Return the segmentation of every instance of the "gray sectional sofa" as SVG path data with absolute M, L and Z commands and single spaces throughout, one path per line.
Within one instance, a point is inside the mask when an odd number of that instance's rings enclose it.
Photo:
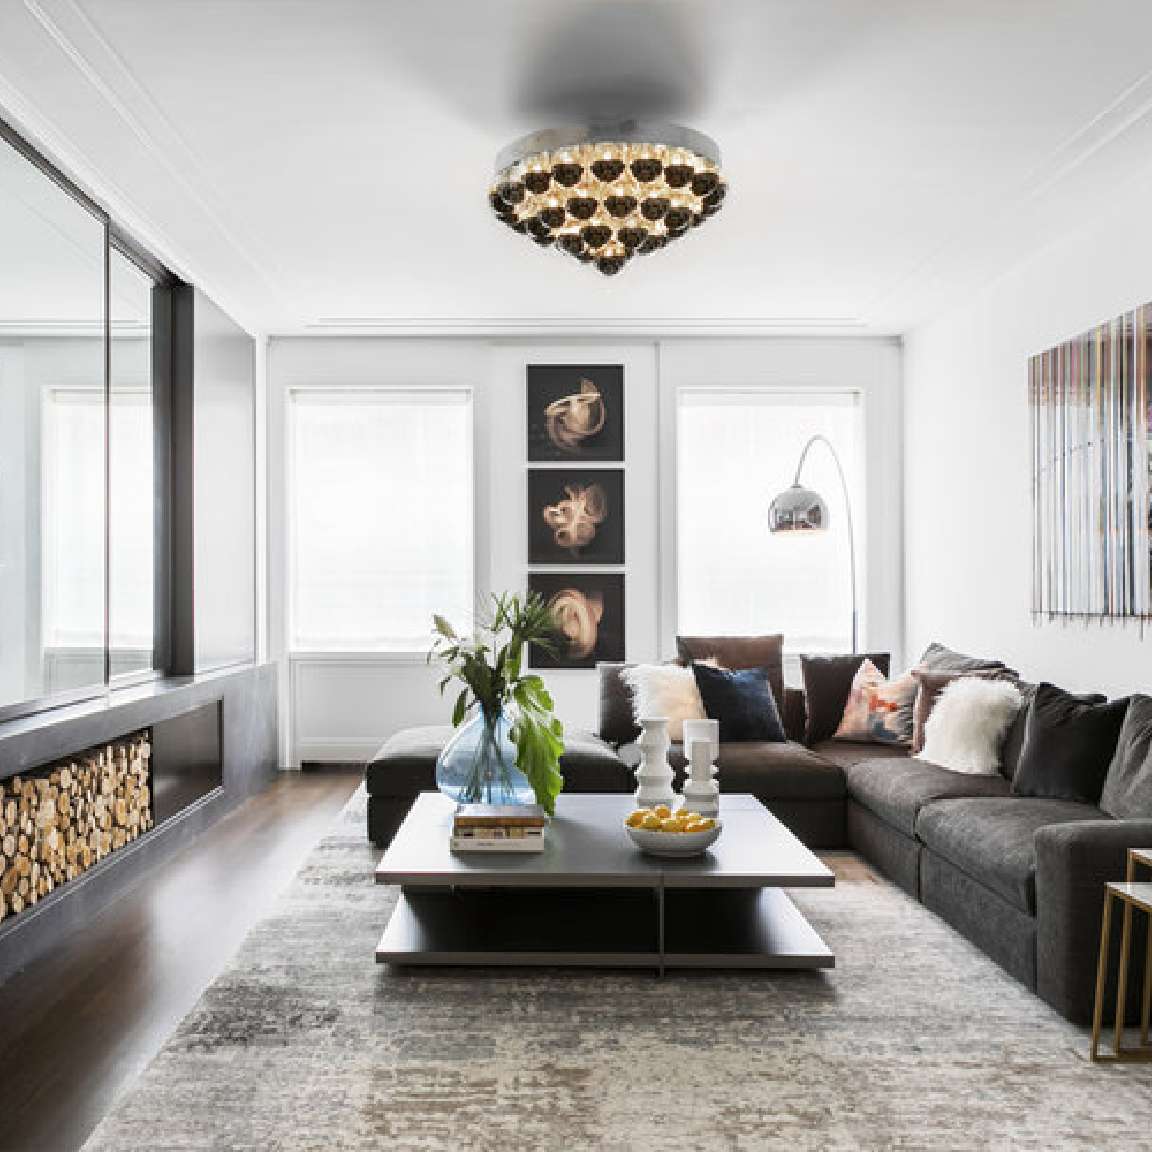
M 976 776 L 953 772 L 910 756 L 902 747 L 827 740 L 806 744 L 805 693 L 783 687 L 782 669 L 777 683 L 787 743 L 722 743 L 718 760 L 722 790 L 753 793 L 813 849 L 850 848 L 977 945 L 1069 1020 L 1087 1022 L 1092 1011 L 1098 936 L 1105 881 L 1123 878 L 1128 847 L 1152 847 L 1152 818 L 1115 820 L 1091 805 L 1013 795 L 1010 783 L 1019 757 L 1026 711 L 1006 740 L 1002 775 Z M 635 738 L 630 696 L 620 677 L 621 665 L 600 665 L 600 722 L 597 734 L 569 733 L 563 767 L 567 791 L 632 791 L 636 781 L 617 750 Z M 367 769 L 370 838 L 386 845 L 418 791 L 434 787 L 434 762 L 451 728 L 410 729 L 390 739 Z M 964 671 L 989 664 L 933 644 L 921 664 L 942 671 Z M 741 655 L 720 652 L 721 663 L 739 667 Z M 682 774 L 684 758 L 674 746 L 672 758 Z

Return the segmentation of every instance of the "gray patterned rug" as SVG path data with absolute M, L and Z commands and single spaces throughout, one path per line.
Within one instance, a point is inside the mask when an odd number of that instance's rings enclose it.
M 85 1146 L 89 1152 L 157 1152 L 180 1149 L 342 1152 L 365 1149 L 458 1150 L 663 1150 L 745 1152 L 754 1149 L 1152 1149 L 1152 1066 L 1090 1066 L 1084 1031 L 1071 1027 L 933 916 L 886 884 L 855 880 L 797 900 L 838 954 L 833 973 L 651 975 L 545 971 L 395 975 L 372 960 L 394 897 L 370 878 L 377 853 L 364 841 L 363 792 L 352 800 L 278 904 Z

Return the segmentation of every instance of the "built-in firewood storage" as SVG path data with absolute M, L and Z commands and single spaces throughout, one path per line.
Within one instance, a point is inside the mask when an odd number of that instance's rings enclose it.
M 19 914 L 153 827 L 152 731 L 144 730 L 45 766 L 0 781 L 0 919 Z

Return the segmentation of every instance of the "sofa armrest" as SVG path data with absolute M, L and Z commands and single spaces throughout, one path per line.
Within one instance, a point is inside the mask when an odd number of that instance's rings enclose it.
M 1051 1005 L 1072 1021 L 1086 1022 L 1092 1017 L 1102 909 L 1106 882 L 1124 879 L 1128 848 L 1152 846 L 1152 819 L 1116 820 L 1103 818 L 1042 827 L 1036 831 L 1037 991 Z M 1114 934 L 1110 966 L 1114 975 L 1118 950 L 1118 934 Z

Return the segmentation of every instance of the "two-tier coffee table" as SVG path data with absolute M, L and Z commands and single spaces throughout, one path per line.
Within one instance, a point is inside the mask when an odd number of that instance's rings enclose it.
M 376 960 L 396 965 L 542 965 L 664 968 L 830 968 L 834 955 L 782 889 L 834 886 L 834 874 L 752 795 L 732 794 L 721 797 L 722 836 L 705 855 L 684 860 L 643 855 L 627 836 L 622 822 L 634 805 L 630 795 L 590 794 L 561 795 L 542 854 L 452 854 L 448 845 L 454 805 L 436 792 L 420 795 L 376 868 L 376 882 L 402 887 L 398 902 L 377 948 Z

